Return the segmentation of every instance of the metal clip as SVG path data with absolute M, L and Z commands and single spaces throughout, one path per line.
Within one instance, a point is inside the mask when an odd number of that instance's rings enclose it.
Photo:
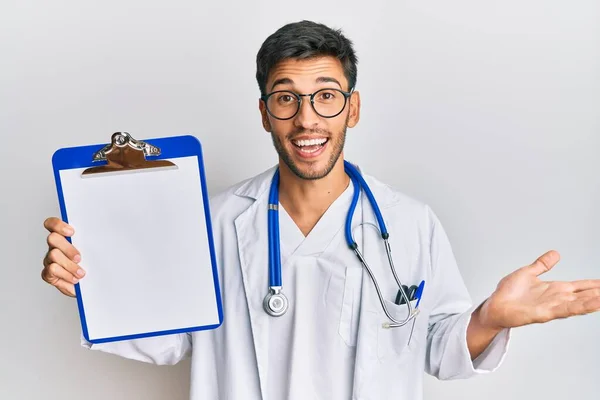
M 146 156 L 155 156 L 160 155 L 160 149 L 148 143 L 135 139 L 127 132 L 116 132 L 111 137 L 111 143 L 107 145 L 100 150 L 93 154 L 92 161 L 107 161 L 107 164 L 100 166 L 88 168 L 81 175 L 86 175 L 110 172 L 119 172 L 162 167 L 178 168 L 172 162 L 165 160 L 146 160 Z

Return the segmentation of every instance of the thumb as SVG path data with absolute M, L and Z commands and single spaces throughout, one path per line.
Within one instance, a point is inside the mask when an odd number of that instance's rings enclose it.
M 542 255 L 532 264 L 524 268 L 527 270 L 527 271 L 536 276 L 538 276 L 551 270 L 560 260 L 560 254 L 554 250 L 550 250 Z

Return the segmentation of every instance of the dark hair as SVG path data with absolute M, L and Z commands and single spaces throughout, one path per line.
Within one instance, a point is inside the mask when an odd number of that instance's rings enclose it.
M 341 61 L 346 79 L 348 80 L 349 90 L 353 89 L 356 83 L 357 75 L 357 57 L 354 51 L 352 42 L 342 34 L 341 30 L 334 30 L 322 24 L 309 21 L 301 21 L 285 25 L 268 37 L 262 45 L 257 55 L 256 61 L 257 65 L 256 78 L 262 95 L 266 95 L 266 84 L 270 70 L 278 63 L 285 59 L 307 59 L 322 56 L 332 56 L 337 58 Z

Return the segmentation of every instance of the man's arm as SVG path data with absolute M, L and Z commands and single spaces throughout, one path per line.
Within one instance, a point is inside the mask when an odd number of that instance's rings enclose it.
M 432 210 L 428 208 L 428 232 L 429 236 L 428 247 L 432 274 L 428 283 L 428 293 L 436 298 L 430 303 L 425 372 L 441 380 L 462 379 L 476 375 L 495 371 L 502 363 L 507 353 L 510 339 L 510 329 L 504 329 L 499 332 L 491 333 L 481 321 L 481 311 L 483 307 L 475 307 L 462 278 L 447 235 L 439 220 Z
M 485 303 L 472 312 L 470 321 L 467 330 L 467 345 L 471 356 L 471 360 L 474 360 L 482 354 L 485 349 L 489 347 L 493 340 L 503 329 L 495 329 L 490 327 L 484 326 L 481 320 L 481 309 Z

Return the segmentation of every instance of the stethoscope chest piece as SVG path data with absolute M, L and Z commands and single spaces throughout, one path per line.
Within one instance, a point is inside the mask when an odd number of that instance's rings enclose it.
M 270 315 L 275 317 L 283 315 L 287 311 L 288 305 L 288 300 L 286 296 L 280 291 L 280 288 L 270 288 L 268 293 L 265 297 L 263 302 L 263 306 L 266 312 Z

